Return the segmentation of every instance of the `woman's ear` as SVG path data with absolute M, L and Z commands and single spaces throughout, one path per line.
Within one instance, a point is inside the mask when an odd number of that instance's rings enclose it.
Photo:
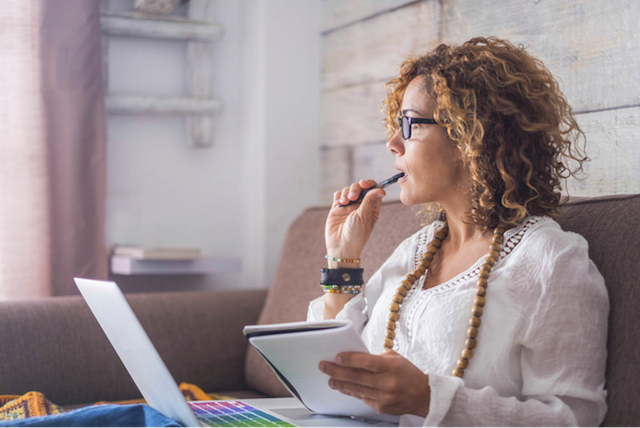
M 459 151 L 460 155 L 458 158 L 459 163 L 467 167 L 469 167 L 471 163 L 472 158 L 473 158 L 472 154 L 472 150 L 469 144 L 465 144 L 454 140 L 451 140 L 452 144 L 456 145 Z
M 463 152 L 461 159 L 462 162 L 465 167 L 469 167 L 471 164 L 472 160 L 472 156 L 468 154 Z

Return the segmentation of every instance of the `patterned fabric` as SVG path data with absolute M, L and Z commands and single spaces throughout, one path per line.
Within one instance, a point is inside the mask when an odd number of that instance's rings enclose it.
M 207 394 L 195 385 L 182 382 L 179 387 L 180 390 L 187 401 L 200 401 L 223 400 L 234 399 L 231 397 L 225 396 L 218 394 Z M 101 401 L 94 404 L 146 404 L 146 400 L 142 399 L 135 399 L 133 400 L 128 400 L 115 402 Z
M 22 396 L 14 395 L 0 395 L 0 421 L 6 421 L 58 414 L 64 412 L 63 408 L 50 402 L 39 392 L 30 392 Z M 179 387 L 183 395 L 187 401 L 197 401 L 226 400 L 234 398 L 217 394 L 207 394 L 195 385 L 185 383 L 181 383 Z M 138 399 L 115 402 L 102 401 L 95 403 L 96 405 L 109 404 L 119 404 L 123 405 L 138 404 L 146 404 L 145 399 Z
M 52 403 L 44 397 L 43 393 L 35 392 L 30 392 L 22 396 L 12 395 L 0 395 L 0 420 L 10 420 L 58 414 L 64 412 L 63 408 Z

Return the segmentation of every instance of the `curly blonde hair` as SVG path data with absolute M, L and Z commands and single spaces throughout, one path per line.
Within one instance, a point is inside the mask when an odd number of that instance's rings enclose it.
M 387 94 L 382 110 L 386 113 L 386 125 L 391 135 L 399 129 L 397 122 L 405 90 L 414 77 L 425 76 L 426 89 L 436 104 L 434 119 L 447 130 L 448 136 L 462 151 L 472 179 L 470 220 L 483 230 L 502 224 L 517 225 L 528 215 L 542 215 L 557 217 L 563 180 L 582 171 L 583 162 L 589 160 L 584 153 L 585 138 L 556 80 L 540 61 L 529 55 L 521 45 L 517 47 L 505 40 L 490 37 L 472 39 L 459 46 L 440 45 L 434 50 L 422 56 L 408 58 L 401 66 L 400 75 L 386 84 Z

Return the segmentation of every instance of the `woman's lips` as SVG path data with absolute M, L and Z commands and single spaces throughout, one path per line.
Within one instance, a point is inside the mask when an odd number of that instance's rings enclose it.
M 408 175 L 405 171 L 405 175 L 398 180 L 398 183 L 401 183 L 407 180 L 408 179 Z

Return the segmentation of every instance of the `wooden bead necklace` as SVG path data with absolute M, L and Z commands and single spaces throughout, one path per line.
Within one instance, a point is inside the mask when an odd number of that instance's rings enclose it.
M 476 285 L 476 295 L 467 333 L 467 337 L 461 357 L 457 362 L 457 367 L 453 370 L 452 375 L 462 378 L 477 345 L 478 328 L 481 324 L 481 319 L 486 302 L 485 298 L 489 275 L 493 267 L 499 258 L 499 254 L 504 238 L 505 227 L 500 225 L 495 228 L 490 250 L 481 267 Z M 421 262 L 414 271 L 406 275 L 396 293 L 390 306 L 390 312 L 386 328 L 386 336 L 384 340 L 384 347 L 385 351 L 393 349 L 394 344 L 396 323 L 399 319 L 399 310 L 408 292 L 416 281 L 427 271 L 435 254 L 448 234 L 448 226 L 446 222 L 434 235 L 433 239 L 428 245 Z

